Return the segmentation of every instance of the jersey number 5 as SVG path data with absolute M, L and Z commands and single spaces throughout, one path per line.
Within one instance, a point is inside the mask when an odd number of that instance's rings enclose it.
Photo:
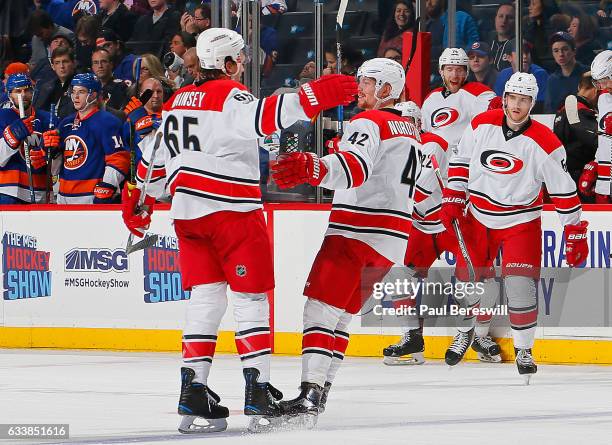
M 171 157 L 176 157 L 181 150 L 201 151 L 201 148 L 199 140 L 197 136 L 190 133 L 190 126 L 198 126 L 198 119 L 194 117 L 183 116 L 182 121 L 182 125 L 180 125 L 179 118 L 173 115 L 167 117 L 164 128 L 164 141 L 170 153 Z M 179 140 L 179 135 L 182 135 L 182 146 Z

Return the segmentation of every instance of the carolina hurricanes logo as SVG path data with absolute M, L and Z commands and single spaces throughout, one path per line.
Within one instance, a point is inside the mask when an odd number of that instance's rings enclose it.
M 609 114 L 610 116 L 611 112 L 607 112 L 599 121 L 599 128 L 601 131 L 605 131 L 605 122 L 608 117 L 609 119 Z
M 79 137 L 75 135 L 70 135 L 65 139 L 64 162 L 64 167 L 69 170 L 74 170 L 79 168 L 86 162 L 88 155 L 88 150 L 84 141 Z
M 453 123 L 458 119 L 459 115 L 458 111 L 453 108 L 446 107 L 433 111 L 431 118 L 431 124 L 432 128 L 438 128 L 449 125 Z
M 480 159 L 482 166 L 489 171 L 501 174 L 514 174 L 521 170 L 523 166 L 523 161 L 517 157 L 508 153 L 492 150 L 487 150 L 482 153 Z
M 81 12 L 82 12 L 88 15 L 95 15 L 97 12 L 97 6 L 93 0 L 79 0 L 75 5 L 72 12 L 73 16 Z

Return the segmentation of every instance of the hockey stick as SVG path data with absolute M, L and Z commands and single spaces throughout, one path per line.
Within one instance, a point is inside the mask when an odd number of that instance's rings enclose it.
M 581 121 L 579 116 L 578 107 L 578 103 L 576 95 L 571 95 L 566 97 L 564 105 L 568 122 L 571 126 L 578 125 Z M 585 132 L 599 136 L 603 136 L 608 138 L 612 138 L 612 136 L 604 132 L 598 131 L 594 131 L 586 129 L 583 129 Z
M 465 240 L 459 227 L 457 220 L 453 220 L 452 223 L 455 234 L 457 238 L 459 247 L 462 255 L 466 263 L 468 270 L 469 281 L 474 282 L 476 278 L 475 270 L 469 254 Z M 432 154 L 431 159 L 435 174 L 438 180 L 442 192 L 445 187 L 438 163 L 434 155 Z
M 336 19 L 336 70 L 337 74 L 341 74 L 342 68 L 342 30 L 343 22 L 348 4 L 348 0 L 341 0 L 339 6 Z M 343 133 L 344 113 L 344 106 L 340 104 L 337 108 L 338 128 L 337 134 L 341 137 Z
M 417 17 L 413 30 L 413 36 L 411 44 L 411 49 L 409 57 L 405 69 L 405 73 L 407 74 L 413 59 L 416 52 L 417 44 L 418 31 L 419 27 L 420 17 Z
M 149 165 L 146 172 L 138 202 L 136 207 L 134 210 L 136 214 L 147 210 L 143 205 L 146 197 L 146 193 L 153 171 L 156 154 L 160 146 L 163 133 L 159 130 L 156 135 L 151 157 L 149 161 Z M 149 236 L 145 235 L 143 239 L 135 244 L 133 244 L 134 234 L 130 233 L 126 247 L 126 255 L 152 246 L 158 241 L 158 235 L 154 234 Z
M 30 200 L 33 205 L 35 202 L 35 196 L 33 178 L 31 162 L 30 153 L 30 148 L 26 138 L 23 142 L 24 148 L 24 155 L 25 159 L 28 178 L 30 194 Z M 23 101 L 23 95 L 19 93 L 18 98 L 18 105 L 19 109 L 20 119 L 25 119 L 25 113 Z
M 52 160 L 51 153 L 51 149 L 50 147 L 46 155 L 47 160 L 46 169 L 46 182 L 45 199 L 45 203 L 49 204 L 51 200 L 52 178 L 51 164 Z M 53 130 L 55 126 L 54 122 L 56 117 L 56 105 L 51 103 L 50 110 L 50 117 L 48 130 Z

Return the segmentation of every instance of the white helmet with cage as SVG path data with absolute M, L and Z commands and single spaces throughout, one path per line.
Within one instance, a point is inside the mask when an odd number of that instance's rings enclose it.
M 366 61 L 358 68 L 357 77 L 358 81 L 362 76 L 375 79 L 376 83 L 375 92 L 375 97 L 379 101 L 390 98 L 395 99 L 399 98 L 404 88 L 405 82 L 405 71 L 401 64 L 393 60 L 385 58 L 375 58 Z M 391 94 L 386 98 L 379 98 L 378 93 L 386 82 L 391 86 Z
M 414 119 L 416 125 L 420 128 L 422 119 L 422 114 L 420 109 L 416 103 L 412 101 L 408 101 L 399 103 L 394 106 L 395 109 L 401 111 L 403 117 L 409 117 Z
M 508 93 L 512 93 L 531 97 L 532 100 L 529 112 L 531 112 L 536 102 L 539 90 L 536 78 L 533 74 L 521 72 L 515 72 L 505 84 L 503 96 L 503 107 L 507 117 L 508 115 L 506 101 L 507 101 L 506 96 Z M 521 124 L 529 118 L 529 113 L 523 121 L 516 123 Z
M 465 66 L 467 71 L 469 68 L 469 59 L 465 51 L 461 48 L 447 48 L 446 47 L 439 58 L 439 70 L 441 71 L 445 65 L 452 65 Z
M 237 62 L 240 54 L 245 45 L 242 36 L 238 33 L 232 30 L 224 28 L 209 28 L 201 33 L 198 37 L 196 47 L 196 53 L 199 59 L 201 68 L 206 69 L 217 69 L 222 70 L 225 74 L 225 62 L 227 57 L 230 57 L 233 61 Z
M 599 53 L 594 59 L 591 65 L 591 75 L 594 84 L 597 88 L 602 89 L 599 84 L 599 81 L 612 79 L 612 50 L 606 50 Z

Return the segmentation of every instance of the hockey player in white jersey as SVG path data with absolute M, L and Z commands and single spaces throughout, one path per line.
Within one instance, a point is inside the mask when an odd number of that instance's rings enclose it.
M 347 327 L 353 315 L 358 312 L 370 294 L 374 283 L 381 280 L 394 264 L 403 264 L 410 223 L 416 179 L 420 170 L 420 146 L 418 130 L 393 107 L 404 87 L 405 75 L 401 65 L 389 59 L 377 58 L 366 61 L 359 69 L 357 76 L 359 83 L 358 107 L 365 110 L 351 119 L 338 145 L 339 151 L 321 158 L 312 153 L 293 153 L 281 156 L 272 168 L 275 181 L 280 187 L 289 188 L 305 182 L 335 191 L 329 223 L 323 243 L 312 266 L 303 292 L 307 299 L 304 308 L 303 320 L 301 392 L 296 399 L 281 403 L 286 413 L 312 424 L 324 409 L 333 380 L 341 364 L 348 342 Z
M 591 65 L 591 74 L 593 82 L 600 93 L 598 100 L 598 130 L 603 133 L 598 136 L 598 146 L 595 158 L 595 165 L 589 163 L 585 167 L 579 181 L 579 185 L 582 192 L 589 195 L 595 192 L 595 202 L 605 204 L 612 202 L 611 196 L 612 192 L 611 183 L 612 151 L 612 109 L 612 50 L 605 50 L 598 54 L 594 59 Z
M 534 341 L 537 318 L 536 282 L 540 274 L 542 247 L 541 213 L 543 205 L 542 185 L 545 185 L 564 227 L 567 264 L 572 267 L 581 264 L 588 256 L 587 233 L 588 222 L 580 221 L 581 207 L 573 180 L 567 172 L 565 149 L 552 131 L 529 116 L 537 97 L 538 87 L 534 75 L 517 72 L 506 82 L 503 99 L 503 109 L 489 111 L 476 116 L 463 134 L 456 153 L 450 157 L 448 188 L 444 189 L 440 216 L 445 226 L 450 229 L 452 220 L 459 221 L 475 271 L 477 282 L 485 279 L 501 247 L 502 251 L 502 275 L 507 297 L 518 371 L 527 379 L 538 370 L 531 352 Z M 470 312 L 459 320 L 458 332 L 446 354 L 446 362 L 452 366 L 461 360 L 474 339 L 474 313 Z M 459 255 L 456 268 L 456 277 L 463 282 L 469 280 L 465 262 Z M 465 296 L 464 304 L 468 309 L 479 306 L 479 292 L 475 292 Z M 468 197 L 467 215 L 464 216 Z
M 324 109 L 347 104 L 354 100 L 358 88 L 353 77 L 341 75 L 326 76 L 301 86 L 297 93 L 257 99 L 241 84 L 230 79 L 240 68 L 240 54 L 244 46 L 243 38 L 233 30 L 212 27 L 199 35 L 196 48 L 201 67 L 201 81 L 178 90 L 163 107 L 161 128 L 163 141 L 155 157 L 151 145 L 145 147 L 137 171 L 138 188 L 130 192 L 127 186 L 123 191 L 123 219 L 131 232 L 140 237 L 150 222 L 154 202 L 166 189 L 173 197 L 170 213 L 178 239 L 180 268 L 183 288 L 191 291 L 183 334 L 183 366 L 181 370 L 182 384 L 178 412 L 183 417 L 179 430 L 184 433 L 221 431 L 227 427 L 228 408 L 219 405 L 220 399 L 208 386 L 208 377 L 214 354 L 219 325 L 227 307 L 228 287 L 233 298 L 234 316 L 237 326 L 235 341 L 242 362 L 245 381 L 244 415 L 251 416 L 250 430 L 261 431 L 261 418 L 273 418 L 281 413 L 277 401 L 283 395 L 270 385 L 270 334 L 267 292 L 275 286 L 269 240 L 263 215 L 259 181 L 258 138 L 289 126 L 298 120 L 310 120 Z M 153 169 L 145 200 L 146 212 L 136 209 L 147 167 Z

